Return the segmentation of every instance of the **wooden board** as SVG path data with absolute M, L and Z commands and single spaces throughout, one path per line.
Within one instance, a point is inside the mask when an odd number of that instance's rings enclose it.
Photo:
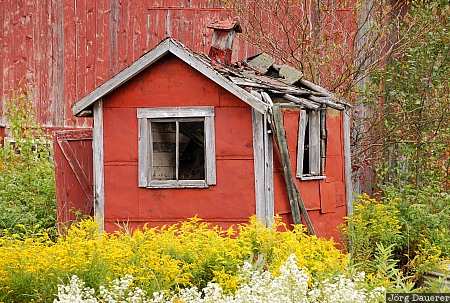
M 93 185 L 92 162 L 92 130 L 66 130 L 57 132 L 54 137 L 54 149 L 55 171 L 56 187 L 57 209 L 57 218 L 58 224 L 63 225 L 68 222 L 73 221 L 77 219 L 77 213 L 84 215 L 93 215 Z

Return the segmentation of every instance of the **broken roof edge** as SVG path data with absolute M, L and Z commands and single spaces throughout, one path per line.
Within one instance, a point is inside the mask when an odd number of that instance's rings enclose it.
M 295 98 L 305 99 L 309 104 L 313 103 L 317 104 L 309 107 L 326 106 L 339 110 L 345 110 L 352 107 L 349 103 L 345 101 L 322 86 L 319 85 L 305 79 L 302 71 L 297 69 L 292 66 L 285 64 L 275 64 L 275 60 L 272 56 L 265 52 L 261 52 L 242 61 L 243 66 L 257 73 L 253 76 L 247 73 L 238 71 L 233 71 L 233 76 L 229 76 L 230 80 L 242 87 L 250 87 L 258 89 L 262 89 L 273 94 L 280 95 L 290 95 Z M 267 81 L 263 78 L 266 77 L 278 81 L 281 86 L 277 87 L 277 83 L 271 81 Z
M 170 37 L 168 37 L 160 42 L 158 45 L 121 71 L 84 97 L 75 103 L 72 107 L 72 111 L 75 116 L 81 116 L 86 110 L 103 97 L 122 85 L 167 54 L 171 53 L 196 70 L 211 80 L 261 113 L 267 113 L 268 105 L 262 101 L 256 98 L 250 93 L 227 79 L 208 64 L 196 57 L 193 52 L 188 49 L 180 42 Z

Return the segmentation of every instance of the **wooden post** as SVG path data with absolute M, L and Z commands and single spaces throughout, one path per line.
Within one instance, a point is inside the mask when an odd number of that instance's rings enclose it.
M 347 215 L 351 215 L 353 210 L 353 197 L 352 174 L 351 156 L 350 139 L 350 111 L 346 109 L 343 113 L 343 127 L 344 135 L 343 133 L 344 149 L 344 163 L 345 183 L 346 195 Z
M 301 224 L 301 215 L 302 213 L 306 223 L 309 234 L 315 234 L 315 231 L 303 201 L 296 186 L 292 175 L 286 136 L 281 109 L 278 105 L 274 105 L 272 109 L 273 111 L 272 125 L 277 141 L 278 150 L 280 155 L 282 169 L 287 189 L 288 196 L 294 223 L 297 224 Z
M 95 220 L 99 227 L 99 231 L 102 232 L 104 231 L 104 183 L 103 138 L 103 111 L 102 100 L 100 100 L 94 104 L 94 116 L 93 139 L 93 164 L 94 186 L 94 214 Z

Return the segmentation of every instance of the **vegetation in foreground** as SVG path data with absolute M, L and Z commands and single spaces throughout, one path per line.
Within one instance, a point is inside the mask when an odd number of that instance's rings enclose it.
M 296 256 L 296 264 L 307 272 L 312 283 L 341 274 L 346 274 L 348 257 L 337 249 L 332 241 L 306 235 L 300 225 L 290 232 L 283 223 L 278 223 L 271 229 L 266 228 L 254 221 L 249 224 L 226 230 L 211 226 L 195 218 L 177 225 L 158 229 L 137 230 L 132 234 L 121 232 L 114 234 L 99 234 L 97 226 L 91 221 L 84 221 L 70 228 L 65 236 L 61 236 L 55 241 L 44 235 L 21 239 L 5 236 L 0 239 L 0 300 L 7 302 L 52 302 L 57 292 L 58 284 L 68 283 L 71 276 L 75 275 L 85 282 L 86 286 L 96 290 L 114 280 L 130 274 L 134 279 L 134 285 L 150 294 L 157 291 L 174 291 L 195 286 L 199 289 L 206 287 L 209 282 L 216 282 L 226 293 L 235 291 L 241 283 L 238 273 L 245 261 L 278 275 L 281 266 L 292 253 Z
M 98 292 L 84 285 L 76 276 L 72 277 L 69 285 L 59 285 L 58 290 L 58 297 L 56 303 L 82 302 L 86 303 L 109 302 L 164 303 L 207 303 L 211 302 L 222 303 L 247 303 L 251 302 L 266 303 L 334 303 L 340 302 L 353 303 L 372 303 L 384 301 L 384 287 L 377 288 L 370 291 L 364 288 L 364 275 L 360 275 L 350 278 L 341 275 L 312 284 L 306 271 L 298 268 L 296 258 L 293 253 L 281 267 L 279 276 L 274 276 L 270 272 L 256 269 L 249 263 L 245 263 L 239 274 L 241 282 L 236 292 L 227 295 L 218 283 L 209 283 L 202 291 L 195 287 L 186 288 L 176 293 L 172 292 L 158 292 L 150 296 L 138 287 L 132 287 L 133 279 L 130 275 L 114 281 L 107 287 L 101 287 Z
M 355 203 L 355 211 L 343 229 L 349 243 L 350 257 L 336 249 L 332 242 L 305 235 L 300 226 L 292 231 L 279 232 L 275 229 L 286 229 L 282 224 L 268 230 L 254 222 L 234 230 L 215 229 L 196 219 L 163 229 L 147 229 L 130 234 L 123 232 L 112 235 L 99 235 L 93 221 L 85 221 L 72 227 L 65 236 L 57 236 L 55 226 L 55 209 L 53 165 L 47 138 L 35 121 L 28 96 L 22 92 L 12 97 L 7 106 L 7 116 L 14 142 L 0 147 L 0 302 L 73 302 L 74 298 L 82 302 L 153 302 L 244 302 L 248 299 L 271 302 L 278 286 L 288 296 L 322 302 L 361 302 L 380 299 L 378 295 L 382 289 L 390 291 L 439 292 L 450 291 L 440 282 L 426 283 L 423 273 L 438 269 L 442 262 L 450 258 L 450 229 L 449 158 L 448 81 L 449 77 L 448 4 L 432 4 L 424 7 L 414 1 L 409 17 L 435 26 L 418 34 L 414 42 L 382 69 L 372 74 L 365 91 L 368 106 L 373 102 L 375 116 L 370 118 L 376 136 L 383 140 L 372 142 L 381 149 L 369 154 L 380 160 L 378 173 L 379 191 L 377 198 L 362 196 Z M 153 298 L 154 290 L 160 293 Z M 380 108 L 378 100 L 384 100 Z

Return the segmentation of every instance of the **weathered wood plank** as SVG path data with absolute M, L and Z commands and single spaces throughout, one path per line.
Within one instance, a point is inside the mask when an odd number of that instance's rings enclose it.
M 321 175 L 325 174 L 326 157 L 327 143 L 327 128 L 326 121 L 327 111 L 325 110 L 321 110 L 320 113 L 320 171 Z
M 86 58 L 87 60 L 86 52 L 87 48 L 86 41 L 86 35 L 87 31 L 86 26 L 87 21 L 86 8 L 86 0 L 77 0 L 75 7 L 76 29 L 76 73 L 77 77 L 76 82 L 76 100 L 84 96 L 86 92 Z
M 94 214 L 95 220 L 99 227 L 99 229 L 102 233 L 104 230 L 104 161 L 103 138 L 103 103 L 101 100 L 95 104 L 94 109 L 94 116 L 93 139 L 93 156 L 94 188 Z
M 323 94 L 326 96 L 331 96 L 331 93 L 327 90 L 324 88 L 309 81 L 305 79 L 299 79 L 300 83 L 305 87 L 312 90 Z
M 89 187 L 90 182 L 77 157 L 72 147 L 67 140 L 58 138 L 57 142 L 62 152 L 73 172 L 87 200 L 92 199 L 93 190 Z
M 63 1 L 52 0 L 52 13 L 54 17 L 52 29 L 54 42 L 52 50 L 52 55 L 53 59 L 52 62 L 53 66 L 51 91 L 53 102 L 52 106 L 53 126 L 64 127 L 64 101 L 65 103 L 64 96 L 64 27 L 63 29 L 64 16 Z
M 313 101 L 319 103 L 323 104 L 332 108 L 339 110 L 344 110 L 345 108 L 344 106 L 339 104 L 332 101 L 331 100 L 330 98 L 326 97 L 325 98 L 321 97 L 313 96 L 308 97 Z
M 264 166 L 265 170 L 264 175 L 265 176 L 264 181 L 265 207 L 266 225 L 270 227 L 274 222 L 275 210 L 274 201 L 273 168 L 273 137 L 271 133 L 268 128 L 268 116 L 269 115 L 265 114 L 263 124 L 264 122 Z
M 208 186 L 207 182 L 203 180 L 151 180 L 147 187 L 150 188 L 207 188 Z
M 109 30 L 110 44 L 108 45 L 109 51 L 109 59 L 110 75 L 115 75 L 119 69 L 118 40 L 118 33 L 119 29 L 118 28 L 120 8 L 119 5 L 119 0 L 110 0 L 110 15 L 109 26 L 110 32 Z
M 351 215 L 353 211 L 353 190 L 352 175 L 351 152 L 350 142 L 351 130 L 351 121 L 350 112 L 351 111 L 347 110 L 343 112 L 343 127 L 344 135 L 343 133 L 344 149 L 344 166 L 346 197 L 347 211 L 347 215 Z
M 299 206 L 295 192 L 295 186 L 292 181 L 290 166 L 289 154 L 287 144 L 286 136 L 284 128 L 283 118 L 281 109 L 275 105 L 273 108 L 273 124 L 272 124 L 277 141 L 278 148 L 280 155 L 283 174 L 287 188 L 287 191 L 294 223 L 297 224 L 301 224 L 301 218 Z
M 178 118 L 182 117 L 184 118 L 203 117 L 214 116 L 214 108 L 210 106 L 199 106 L 195 107 L 169 107 L 147 108 L 139 108 L 137 111 L 137 118 Z
M 98 32 L 96 15 L 98 11 L 98 1 L 88 1 L 86 4 L 86 22 L 87 26 L 86 35 L 86 68 L 85 66 L 86 74 L 86 92 L 91 92 L 95 88 L 96 74 L 96 63 L 95 65 L 97 44 L 96 36 Z
M 179 178 L 179 140 L 180 142 L 179 133 L 179 121 L 176 121 L 175 141 L 175 179 L 178 180 Z M 156 162 L 156 158 L 154 158 L 155 162 Z M 154 166 L 156 163 L 153 163 Z M 169 164 L 171 164 L 170 161 Z M 168 156 L 167 154 L 166 157 Z
M 314 228 L 303 201 L 293 179 L 291 171 L 291 165 L 289 157 L 289 153 L 287 145 L 287 141 L 284 126 L 281 108 L 274 104 L 273 113 L 272 126 L 277 139 L 278 150 L 280 154 L 281 164 L 286 185 L 290 205 L 294 223 L 297 224 L 301 224 L 301 214 L 302 214 L 310 234 L 315 234 Z
M 71 106 L 77 99 L 77 89 L 76 85 L 77 81 L 76 55 L 77 39 L 76 33 L 77 25 L 76 27 L 75 3 L 72 1 L 64 1 L 64 74 L 64 99 L 60 102 L 64 102 L 65 122 L 65 126 L 72 126 L 76 124 L 78 119 L 77 119 L 72 115 Z
M 287 94 L 286 93 L 283 97 L 287 100 L 303 106 L 308 109 L 317 110 L 321 107 L 320 106 L 310 101 L 303 98 L 297 97 Z
M 254 168 L 255 190 L 255 198 L 256 216 L 262 223 L 266 224 L 266 208 L 265 185 L 265 181 L 264 140 L 264 118 L 262 114 L 253 109 L 252 112 L 252 124 L 253 136 Z
M 138 187 L 146 187 L 148 180 L 147 180 L 149 164 L 148 158 L 149 156 L 148 145 L 149 141 L 148 128 L 148 123 L 147 119 L 140 118 L 138 121 L 138 167 Z
M 215 129 L 214 116 L 206 116 L 205 119 L 205 151 L 206 177 L 206 181 L 208 185 L 216 185 L 216 157 L 215 152 Z

